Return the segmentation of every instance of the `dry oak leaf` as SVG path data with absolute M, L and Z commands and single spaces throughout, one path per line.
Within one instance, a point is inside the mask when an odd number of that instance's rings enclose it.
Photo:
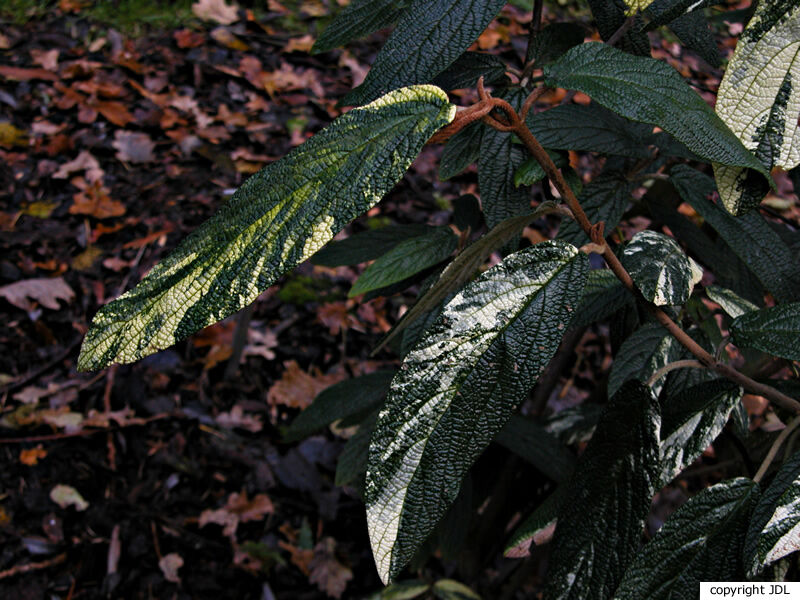
M 306 408 L 321 391 L 345 378 L 345 374 L 340 372 L 323 375 L 318 368 L 312 367 L 309 373 L 302 370 L 296 361 L 292 360 L 284 363 L 286 369 L 279 380 L 269 389 L 267 396 L 268 403 L 274 407 L 280 405 L 292 408 Z
M 122 130 L 116 130 L 113 144 L 111 145 L 117 150 L 116 157 L 119 161 L 135 163 L 146 163 L 156 161 L 153 152 L 155 148 L 155 144 L 147 134 L 138 132 L 129 132 Z
M 344 592 L 348 581 L 353 577 L 352 571 L 338 560 L 335 554 L 336 541 L 331 537 L 325 537 L 314 547 L 314 555 L 309 565 L 310 571 L 309 582 L 316 584 L 318 588 L 330 597 L 339 599 Z
M 75 293 L 61 276 L 56 278 L 39 278 L 23 280 L 0 287 L 0 295 L 13 305 L 28 312 L 35 307 L 34 301 L 45 308 L 56 310 L 60 308 L 58 300 L 69 302 L 74 299 Z
M 229 6 L 224 0 L 200 0 L 192 5 L 192 11 L 198 17 L 204 20 L 215 21 L 223 25 L 229 25 L 239 20 L 238 13 L 238 6 L 234 4 Z
M 242 494 L 236 493 L 230 494 L 225 506 L 219 509 L 202 511 L 198 521 L 200 527 L 213 523 L 223 526 L 223 534 L 230 537 L 234 536 L 239 523 L 264 519 L 267 514 L 274 513 L 274 505 L 266 494 L 258 494 L 251 500 L 247 499 L 247 495 L 243 490 Z

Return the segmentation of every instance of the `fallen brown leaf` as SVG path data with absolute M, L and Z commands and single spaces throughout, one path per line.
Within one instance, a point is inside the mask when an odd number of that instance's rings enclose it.
M 238 6 L 234 4 L 229 6 L 224 0 L 200 0 L 192 5 L 192 11 L 198 17 L 204 20 L 214 21 L 224 25 L 229 25 L 239 20 L 238 13 Z
M 309 581 L 316 584 L 318 588 L 329 596 L 335 598 L 340 598 L 346 589 L 347 582 L 353 578 L 353 572 L 338 560 L 335 554 L 336 541 L 331 537 L 324 537 L 314 548 L 314 555 L 309 565 L 310 570 Z
M 112 145 L 117 151 L 116 158 L 121 161 L 135 163 L 146 163 L 156 161 L 153 152 L 155 144 L 147 134 L 143 133 L 117 130 Z
M 73 300 L 75 296 L 73 291 L 62 277 L 55 278 L 40 278 L 23 280 L 0 287 L 0 295 L 13 305 L 24 310 L 29 311 L 35 308 L 35 302 L 44 307 L 55 311 L 60 308 L 58 300 L 69 302 Z

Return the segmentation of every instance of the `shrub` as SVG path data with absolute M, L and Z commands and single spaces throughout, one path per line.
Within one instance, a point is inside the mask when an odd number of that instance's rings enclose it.
M 665 0 L 590 3 L 602 41 L 583 41 L 591 33 L 579 21 L 541 24 L 542 1 L 534 1 L 526 58 L 516 67 L 496 56 L 467 50 L 506 4 L 498 0 L 353 0 L 319 37 L 314 50 L 321 53 L 390 24 L 396 25 L 364 81 L 341 101 L 355 107 L 282 159 L 250 178 L 210 221 L 201 226 L 132 290 L 100 309 L 84 341 L 79 363 L 82 370 L 138 360 L 240 310 L 289 270 L 307 259 L 332 266 L 376 259 L 355 284 L 350 295 L 391 293 L 435 268 L 415 305 L 385 340 L 403 357 L 398 372 L 376 372 L 329 388 L 288 428 L 288 437 L 304 436 L 339 418 L 361 426 L 341 457 L 337 481 L 361 486 L 376 566 L 385 583 L 394 580 L 454 511 L 465 476 L 493 439 L 531 461 L 553 484 L 551 493 L 508 539 L 508 554 L 521 556 L 557 522 L 552 540 L 546 598 L 660 598 L 696 596 L 699 581 L 784 578 L 800 525 L 800 452 L 786 458 L 773 477 L 769 467 L 798 422 L 797 415 L 775 439 L 759 471 L 702 489 L 672 515 L 654 537 L 642 546 L 642 533 L 653 496 L 702 454 L 731 420 L 731 436 L 748 436 L 748 416 L 741 403 L 744 392 L 766 397 L 782 419 L 799 412 L 798 382 L 765 376 L 800 358 L 800 237 L 790 212 L 779 220 L 762 217 L 762 200 L 775 184 L 770 173 L 795 168 L 800 160 L 798 140 L 800 9 L 794 0 L 761 1 L 750 11 L 715 12 L 712 17 L 746 21 L 719 88 L 714 111 L 673 66 L 652 57 L 648 32 L 669 29 L 712 67 L 721 63 L 706 14 L 713 1 Z M 393 227 L 325 245 L 348 223 L 371 208 L 395 185 L 426 143 L 444 143 L 439 176 L 452 178 L 476 161 L 481 199 L 459 198 L 454 217 L 462 244 L 451 228 Z M 618 346 L 607 382 L 608 399 L 599 409 L 588 403 L 548 421 L 515 414 L 541 379 L 564 338 L 602 321 L 610 324 Z M 523 227 L 549 214 L 562 218 L 556 238 L 519 249 Z M 569 152 L 592 152 L 606 157 L 602 169 L 588 182 L 571 167 Z M 650 226 L 627 239 L 617 227 L 632 214 L 648 216 Z M 457 109 L 445 91 L 476 87 L 478 102 Z M 572 90 L 561 104 L 541 111 L 543 95 L 556 88 Z M 726 351 L 734 343 L 748 361 L 737 370 Z M 505 255 L 500 263 L 482 270 L 493 251 Z M 590 438 L 577 460 L 569 445 Z M 534 189 L 551 198 L 531 206 Z M 592 99 L 590 103 L 572 103 L 576 91 Z

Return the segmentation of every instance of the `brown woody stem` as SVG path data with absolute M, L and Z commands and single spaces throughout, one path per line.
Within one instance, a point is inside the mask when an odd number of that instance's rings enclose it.
M 586 215 L 574 193 L 544 149 L 528 128 L 524 121 L 511 105 L 500 99 L 490 97 L 479 81 L 479 95 L 483 103 L 491 103 L 492 107 L 502 110 L 507 116 L 508 124 L 499 124 L 490 114 L 483 118 L 484 122 L 501 131 L 510 131 L 516 134 L 543 169 L 573 213 L 575 219 L 592 241 L 603 248 L 602 255 L 611 270 L 628 290 L 632 292 L 654 318 L 680 343 L 686 348 L 706 367 L 738 384 L 749 392 L 766 398 L 775 404 L 800 415 L 800 403 L 772 387 L 757 382 L 728 365 L 719 361 L 696 342 L 671 319 L 666 313 L 643 297 L 634 283 L 630 275 L 609 246 L 603 243 L 602 223 L 593 224 Z

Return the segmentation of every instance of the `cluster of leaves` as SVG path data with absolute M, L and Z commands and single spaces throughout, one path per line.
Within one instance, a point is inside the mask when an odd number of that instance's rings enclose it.
M 800 360 L 800 272 L 796 223 L 768 220 L 756 209 L 773 184 L 772 169 L 794 169 L 800 161 L 797 42 L 800 37 L 800 8 L 791 0 L 757 3 L 744 29 L 718 92 L 716 113 L 672 66 L 650 57 L 649 31 L 668 25 L 685 44 L 711 63 L 718 61 L 705 10 L 713 1 L 589 2 L 601 37 L 612 43 L 584 42 L 586 30 L 575 23 L 532 24 L 534 34 L 521 68 L 468 50 L 506 3 L 465 0 L 353 0 L 316 43 L 320 52 L 395 22 L 395 28 L 366 77 L 342 102 L 359 106 L 247 181 L 217 215 L 200 227 L 135 288 L 100 309 L 83 343 L 79 365 L 84 370 L 139 360 L 243 308 L 282 275 L 307 259 L 329 265 L 375 261 L 355 284 L 351 294 L 388 295 L 434 269 L 423 294 L 389 337 L 403 361 L 398 372 L 370 374 L 327 389 L 288 431 L 299 437 L 337 420 L 360 426 L 341 456 L 336 481 L 361 488 L 376 565 L 385 584 L 396 578 L 457 506 L 469 470 L 493 440 L 528 458 L 558 486 L 513 535 L 508 547 L 518 551 L 555 522 L 546 595 L 550 598 L 665 597 L 690 595 L 700 580 L 784 578 L 797 543 L 800 454 L 789 457 L 763 490 L 763 468 L 755 478 L 737 477 L 701 491 L 671 516 L 651 542 L 639 547 L 652 497 L 703 453 L 732 418 L 739 436 L 749 434 L 741 387 L 717 376 L 731 369 L 714 368 L 669 372 L 695 345 L 711 355 L 733 342 L 751 363 Z M 481 76 L 513 110 L 522 110 L 533 82 L 579 92 L 592 101 L 523 112 L 530 130 L 564 173 L 591 223 L 604 222 L 607 239 L 589 239 L 587 230 L 565 218 L 556 238 L 518 250 L 522 228 L 547 214 L 570 212 L 556 199 L 531 210 L 532 187 L 546 176 L 548 165 L 489 116 L 486 122 L 472 122 L 446 141 L 439 176 L 454 176 L 477 161 L 480 210 L 489 232 L 465 245 L 481 222 L 474 198 L 459 201 L 455 218 L 461 241 L 448 229 L 396 229 L 327 244 L 348 223 L 374 206 L 395 184 L 435 132 L 458 119 L 446 92 L 472 86 Z M 577 460 L 563 442 L 529 418 L 514 415 L 545 370 L 568 330 L 608 321 L 621 339 L 608 379 L 608 398 L 600 412 L 579 411 L 575 418 L 590 442 Z M 588 253 L 610 244 L 633 282 L 628 290 L 608 269 L 593 268 Z M 585 184 L 569 159 L 577 151 L 606 155 L 603 170 Z M 649 216 L 651 227 L 632 236 L 616 235 L 618 225 L 633 212 Z M 672 314 L 678 337 L 649 316 Z M 495 250 L 505 255 L 498 264 L 476 275 Z M 773 380 L 770 385 L 797 397 L 796 384 Z

